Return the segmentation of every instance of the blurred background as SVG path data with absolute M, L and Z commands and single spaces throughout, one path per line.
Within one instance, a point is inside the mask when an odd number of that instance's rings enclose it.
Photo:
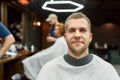
M 45 21 L 49 14 L 54 13 L 58 16 L 58 20 L 63 23 L 70 14 L 76 12 L 82 12 L 86 14 L 90 19 L 92 24 L 91 29 L 92 27 L 92 32 L 94 36 L 93 35 L 93 40 L 91 44 L 90 45 L 90 52 L 91 52 L 98 55 L 104 59 L 115 65 L 115 67 L 118 71 L 120 74 L 120 65 L 119 67 L 120 61 L 120 0 L 0 0 L 0 21 L 11 31 L 14 36 L 16 40 L 16 44 L 17 50 L 22 49 L 24 46 L 24 49 L 29 50 L 31 50 L 31 46 L 34 46 L 35 51 L 39 51 L 43 49 L 47 48 L 51 45 L 46 41 L 46 37 L 48 36 L 49 30 L 49 23 Z M 51 11 L 47 9 L 43 9 L 42 6 L 47 2 L 49 3 L 45 6 L 48 8 L 50 8 L 55 9 Z M 76 11 L 74 11 L 78 6 L 79 8 L 78 3 L 79 5 L 81 4 L 85 6 L 81 9 Z M 61 12 L 63 11 L 58 12 L 55 10 L 62 10 L 66 9 L 71 10 L 72 8 L 73 12 L 68 12 L 70 11 Z M 58 2 L 61 1 L 64 3 L 56 4 L 54 3 L 58 1 Z M 69 1 L 72 3 L 66 3 L 63 1 Z

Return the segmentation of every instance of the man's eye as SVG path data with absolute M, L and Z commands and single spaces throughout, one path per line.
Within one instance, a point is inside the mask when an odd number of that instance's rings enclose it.
M 86 32 L 88 30 L 83 29 L 79 31 L 83 32 Z
M 70 30 L 68 31 L 70 32 L 74 32 L 76 30 L 72 29 Z

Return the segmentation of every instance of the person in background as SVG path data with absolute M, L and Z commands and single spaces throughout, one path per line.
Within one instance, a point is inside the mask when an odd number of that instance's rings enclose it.
M 49 33 L 47 37 L 47 42 L 51 43 L 52 46 L 56 40 L 56 37 L 54 33 L 54 28 L 56 24 L 60 23 L 58 20 L 58 18 L 56 14 L 52 13 L 51 13 L 46 20 L 48 22 L 50 22 L 48 23 L 52 26 L 49 28 Z
M 56 37 L 57 38 L 63 36 L 65 31 L 64 30 L 64 24 L 60 23 L 59 23 L 55 25 L 54 34 Z
M 1 43 L 0 52 L 0 57 L 2 57 L 10 47 L 15 41 L 14 37 L 13 36 L 10 31 L 5 27 L 7 26 L 4 26 L 0 21 L 0 39 Z
M 22 61 L 24 70 L 24 73 L 27 78 L 31 80 L 35 80 L 37 76 L 43 65 L 47 63 L 49 61 L 61 55 L 63 55 L 67 53 L 68 49 L 67 45 L 63 36 L 64 32 L 64 24 L 58 23 L 60 24 L 55 25 L 55 30 L 53 31 L 55 35 L 57 38 L 54 44 L 51 46 L 45 49 L 43 49 L 43 50 L 36 53 L 32 56 L 26 58 Z
M 66 20 L 65 25 L 65 32 L 64 37 L 67 43 L 69 49 L 68 50 L 65 55 L 62 55 L 50 61 L 43 66 L 38 75 L 36 79 L 37 80 L 120 80 L 120 78 L 117 73 L 116 71 L 111 64 L 105 61 L 101 58 L 91 53 L 90 55 L 89 52 L 89 45 L 92 40 L 93 35 L 91 32 L 91 24 L 89 18 L 84 14 L 80 12 L 79 12 L 71 14 Z

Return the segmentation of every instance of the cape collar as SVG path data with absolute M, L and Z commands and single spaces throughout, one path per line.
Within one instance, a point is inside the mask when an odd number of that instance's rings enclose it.
M 80 59 L 76 59 L 72 57 L 68 54 L 64 55 L 64 60 L 69 64 L 75 66 L 82 66 L 87 64 L 92 61 L 93 57 L 93 55 L 89 54 L 86 56 Z

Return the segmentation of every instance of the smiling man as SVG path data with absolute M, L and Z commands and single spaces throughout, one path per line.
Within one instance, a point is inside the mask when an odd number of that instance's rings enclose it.
M 89 54 L 89 45 L 91 41 L 93 36 L 91 32 L 91 24 L 89 18 L 88 18 L 82 13 L 73 13 L 73 14 L 69 16 L 66 20 L 65 25 L 65 32 L 64 37 L 67 43 L 69 50 L 68 49 L 68 54 L 60 56 L 45 64 L 41 70 L 40 71 L 36 80 L 120 80 L 120 79 L 117 73 L 111 64 L 110 64 L 97 56 L 93 54 Z

